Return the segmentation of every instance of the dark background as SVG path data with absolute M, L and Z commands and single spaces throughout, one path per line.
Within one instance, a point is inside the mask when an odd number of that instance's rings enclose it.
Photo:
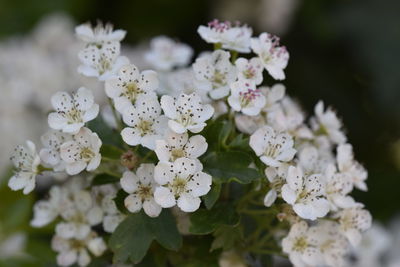
M 289 94 L 299 99 L 307 111 L 311 113 L 314 105 L 320 99 L 337 110 L 345 125 L 350 143 L 353 144 L 357 159 L 365 165 L 369 171 L 369 193 L 356 192 L 356 199 L 365 203 L 376 219 L 387 220 L 400 210 L 400 109 L 399 105 L 400 97 L 400 0 L 304 0 L 299 2 L 288 30 L 281 36 L 291 55 L 285 82 Z M 197 52 L 208 47 L 199 37 L 196 32 L 198 26 L 214 18 L 218 13 L 214 7 L 218 4 L 220 9 L 230 5 L 231 1 L 207 0 L 198 1 L 180 0 L 112 1 L 76 0 L 38 0 L 30 1 L 16 0 L 10 1 L 0 0 L 0 40 L 12 35 L 27 33 L 42 16 L 58 11 L 69 14 L 79 23 L 99 19 L 112 22 L 116 27 L 129 31 L 125 43 L 134 44 L 144 39 L 160 34 L 178 38 L 194 47 Z M 243 0 L 248 18 L 245 22 L 253 26 L 256 34 L 262 31 L 274 31 L 266 27 L 260 27 L 252 24 L 256 16 L 266 15 L 257 9 L 256 0 Z M 225 13 L 221 19 L 236 20 L 236 16 Z

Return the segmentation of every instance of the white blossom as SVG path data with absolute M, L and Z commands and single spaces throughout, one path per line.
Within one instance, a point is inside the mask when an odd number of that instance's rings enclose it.
M 154 190 L 157 185 L 154 179 L 154 164 L 141 164 L 135 173 L 128 171 L 124 172 L 123 176 L 121 180 L 121 186 L 123 190 L 129 194 L 125 199 L 124 202 L 125 205 L 128 210 L 133 213 L 139 212 L 142 208 L 147 215 L 151 217 L 157 217 L 160 213 L 162 209 L 160 205 L 156 203 L 153 196 Z
M 210 104 L 203 105 L 201 100 L 199 96 L 194 93 L 189 95 L 182 93 L 176 98 L 166 95 L 162 96 L 161 101 L 161 106 L 163 110 L 165 115 L 169 118 L 168 125 L 171 130 L 179 134 L 185 133 L 188 130 L 194 133 L 198 133 L 203 130 L 206 125 L 205 121 L 211 118 L 214 112 L 213 108 Z
M 188 133 L 178 134 L 172 131 L 170 131 L 166 134 L 165 139 L 156 141 L 156 147 L 155 152 L 158 158 L 162 162 L 174 162 L 176 159 L 184 157 L 185 158 L 196 159 L 205 153 L 207 149 L 208 145 L 205 138 L 200 135 L 196 135 L 189 137 Z
M 317 218 L 324 217 L 329 211 L 330 206 L 325 197 L 325 191 L 323 177 L 322 175 L 318 174 L 305 175 L 300 167 L 289 166 L 286 179 L 287 183 L 282 188 L 282 197 L 287 203 L 292 205 L 294 210 L 300 217 L 305 219 L 314 220 Z
M 66 92 L 58 92 L 52 96 L 51 101 L 52 106 L 56 111 L 49 114 L 48 117 L 48 123 L 51 128 L 57 130 L 61 130 L 66 133 L 76 134 L 83 127 L 85 123 L 97 117 L 99 110 L 99 105 L 94 103 L 94 99 L 93 95 L 91 91 L 83 87 L 80 87 L 77 92 L 71 95 Z
M 244 114 L 250 116 L 257 116 L 265 105 L 266 101 L 266 97 L 262 94 L 260 90 L 256 88 L 255 82 L 251 80 L 240 80 L 239 80 L 231 84 L 231 94 L 228 98 L 228 102 L 232 109 L 239 112 L 240 110 Z
M 156 72 L 148 70 L 140 73 L 137 67 L 133 64 L 129 64 L 122 67 L 115 78 L 109 79 L 105 82 L 105 89 L 107 96 L 114 100 L 115 108 L 122 114 L 126 108 L 131 106 L 135 106 L 136 102 L 140 100 L 140 98 L 145 96 L 150 97 L 156 98 L 155 90 L 159 87 L 159 83 Z
M 338 118 L 335 112 L 330 108 L 324 111 L 324 103 L 320 100 L 314 108 L 315 116 L 311 122 L 314 131 L 318 134 L 327 135 L 331 141 L 335 144 L 340 144 L 345 143 L 347 139 L 342 130 L 342 122 Z
M 60 212 L 60 206 L 62 198 L 62 189 L 57 186 L 53 186 L 49 192 L 49 196 L 48 200 L 40 200 L 36 202 L 33 208 L 33 218 L 30 223 L 32 227 L 43 227 L 56 219 Z
M 189 63 L 191 58 L 193 54 L 193 49 L 189 46 L 185 44 L 176 41 L 172 39 L 165 36 L 159 36 L 152 39 L 150 44 L 151 50 L 146 53 L 145 56 L 146 61 L 150 63 L 155 69 L 162 71 L 169 71 L 176 67 L 181 67 L 185 66 Z
M 54 171 L 63 171 L 65 168 L 65 162 L 61 160 L 60 153 L 60 148 L 63 143 L 72 139 L 72 135 L 64 133 L 60 131 L 53 130 L 49 130 L 48 132 L 41 136 L 41 141 L 44 147 L 40 150 L 39 154 L 42 161 L 46 164 L 53 167 Z
M 364 167 L 358 162 L 354 158 L 352 144 L 342 144 L 337 147 L 337 160 L 338 168 L 340 172 L 345 174 L 350 177 L 350 179 L 356 188 L 361 189 L 359 190 L 367 191 L 367 186 L 365 182 L 367 178 L 368 174 Z
M 8 186 L 14 191 L 23 189 L 23 194 L 28 194 L 34 190 L 36 183 L 36 176 L 39 172 L 40 158 L 36 151 L 35 144 L 28 140 L 26 142 L 26 146 L 18 145 L 14 150 L 11 160 L 16 170 L 14 174 L 8 182 Z
M 269 182 L 269 187 L 271 188 L 265 196 L 263 201 L 265 206 L 268 207 L 272 206 L 276 199 L 281 193 L 281 189 L 284 184 L 285 184 L 287 173 L 288 166 L 287 164 L 283 164 L 278 167 L 279 168 L 271 167 L 267 167 L 265 170 L 265 174 Z
M 200 25 L 198 29 L 198 32 L 202 39 L 208 43 L 221 44 L 224 49 L 234 50 L 243 53 L 250 53 L 250 40 L 252 33 L 252 29 L 246 25 L 240 25 L 240 23 L 232 23 L 228 21 L 224 22 L 221 22 L 216 19 L 210 22 L 209 22 L 207 26 Z
M 287 253 L 292 264 L 296 267 L 317 266 L 321 261 L 322 255 L 318 248 L 315 247 L 315 242 L 309 234 L 309 229 L 307 224 L 304 220 L 296 223 L 291 226 L 289 234 L 282 240 L 282 246 L 283 252 Z
M 80 25 L 75 28 L 75 32 L 77 37 L 89 45 L 101 45 L 108 42 L 120 42 L 126 36 L 126 31 L 122 30 L 113 30 L 113 25 L 108 23 L 104 25 L 102 23 L 98 23 L 94 28 L 90 23 L 86 23 Z
M 155 169 L 155 174 L 154 176 L 155 180 L 160 186 L 156 188 L 154 195 L 155 201 L 164 208 L 169 208 L 177 205 L 183 212 L 192 212 L 198 209 L 201 201 L 200 197 L 208 193 L 211 188 L 212 179 L 211 176 L 201 171 L 202 167 L 195 160 L 186 158 L 179 158 L 173 163 L 169 163 L 159 162 Z
M 360 242 L 362 238 L 361 233 L 365 231 L 371 227 L 372 219 L 371 214 L 366 210 L 359 207 L 351 207 L 353 208 L 348 208 L 340 211 L 337 215 L 339 218 L 340 230 L 353 246 L 357 246 Z
M 239 114 L 235 114 L 235 125 L 238 130 L 243 133 L 245 133 L 251 135 L 262 126 L 266 125 L 266 120 L 264 116 L 260 114 L 256 116 L 250 116 L 238 113 Z
M 100 149 L 102 142 L 96 133 L 94 133 L 89 129 L 83 126 L 78 133 L 73 136 L 73 140 L 63 143 L 60 148 L 60 153 L 61 159 L 65 162 L 66 166 L 66 172 L 70 175 L 74 175 L 79 173 L 85 169 L 88 171 L 93 171 L 99 166 L 101 159 Z
M 81 239 L 69 238 L 64 238 L 58 235 L 54 236 L 51 243 L 52 249 L 58 253 L 57 258 L 57 264 L 61 266 L 70 266 L 76 263 L 81 267 L 89 265 L 91 258 L 89 251 L 95 256 L 97 257 L 102 255 L 106 249 L 106 245 L 104 241 L 101 237 L 98 237 L 96 233 L 92 231 L 93 232 L 88 233 L 85 237 Z
M 133 106 L 126 108 L 123 114 L 123 120 L 129 127 L 124 128 L 121 133 L 123 140 L 128 144 L 132 146 L 139 145 L 139 144 L 152 150 L 155 148 L 155 141 L 162 138 L 166 129 L 168 120 L 166 116 L 161 115 L 161 108 L 157 98 L 149 97 L 142 97 L 136 103 L 136 107 Z
M 250 146 L 265 164 L 273 167 L 277 167 L 283 162 L 287 162 L 293 159 L 296 151 L 293 147 L 294 142 L 291 136 L 286 133 L 280 133 L 276 134 L 274 130 L 269 126 L 264 126 L 260 128 L 250 136 Z
M 262 62 L 265 68 L 272 77 L 276 80 L 285 80 L 285 74 L 283 70 L 286 68 L 289 58 L 289 54 L 284 46 L 280 46 L 279 42 L 279 38 L 270 34 L 266 33 L 262 33 L 258 38 L 251 38 L 251 47 L 254 53 L 258 55 Z
M 202 90 L 208 91 L 211 98 L 215 100 L 223 98 L 229 95 L 230 88 L 229 85 L 237 79 L 236 71 L 236 67 L 231 64 L 230 60 L 230 56 L 229 52 L 224 51 L 220 50 L 215 50 L 212 54 L 203 56 L 196 59 L 195 63 L 192 65 L 195 76 L 197 83 L 198 88 Z
M 235 65 L 237 70 L 237 75 L 239 80 L 252 80 L 257 85 L 261 84 L 263 80 L 263 76 L 262 73 L 264 68 L 261 61 L 258 57 L 254 57 L 249 60 L 245 58 L 239 58 L 235 61 Z

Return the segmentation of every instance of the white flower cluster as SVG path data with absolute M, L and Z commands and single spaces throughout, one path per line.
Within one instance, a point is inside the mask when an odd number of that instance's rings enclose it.
M 280 214 L 279 218 L 287 218 L 291 224 L 290 232 L 282 241 L 283 250 L 295 266 L 341 266 L 349 245 L 357 245 L 361 239 L 361 233 L 371 226 L 371 215 L 349 195 L 354 188 L 366 190 L 367 171 L 354 158 L 352 146 L 347 143 L 341 122 L 331 109 L 324 110 L 323 102 L 318 103 L 309 124 L 299 105 L 285 93 L 285 88 L 281 83 L 270 87 L 262 86 L 264 70 L 276 80 L 283 80 L 289 54 L 279 43 L 279 38 L 267 33 L 252 38 L 252 29 L 244 25 L 214 20 L 206 26 L 200 26 L 198 32 L 206 42 L 215 44 L 215 51 L 198 56 L 188 68 L 193 52 L 189 46 L 163 36 L 152 39 L 150 52 L 145 53 L 145 58 L 158 72 L 150 70 L 141 71 L 125 57 L 120 55 L 120 41 L 125 37 L 125 31 L 113 29 L 111 25 L 98 24 L 94 29 L 89 24 L 76 27 L 76 34 L 86 44 L 78 54 L 82 64 L 78 69 L 79 73 L 102 81 L 113 112 L 115 127 L 124 142 L 124 149 L 133 145 L 133 154 L 140 150 L 157 157 L 158 161 L 149 163 L 148 155 L 122 167 L 119 161 L 113 161 L 121 180 L 113 185 L 90 187 L 88 177 L 75 177 L 58 186 L 51 187 L 49 200 L 36 202 L 32 226 L 41 227 L 60 217 L 53 240 L 53 249 L 58 252 L 58 265 L 67 266 L 76 263 L 81 266 L 89 265 L 90 255 L 99 256 L 107 249 L 105 243 L 93 227 L 102 223 L 104 232 L 113 232 L 125 216 L 118 210 L 114 200 L 120 187 L 126 194 L 124 204 L 129 213 L 143 212 L 150 217 L 157 217 L 163 209 L 177 207 L 184 212 L 194 212 L 200 208 L 201 200 L 211 189 L 212 177 L 203 170 L 203 165 L 199 158 L 207 152 L 208 142 L 201 134 L 210 119 L 225 115 L 235 122 L 237 130 L 249 136 L 249 144 L 265 170 L 266 180 L 261 183 L 267 185 L 269 190 L 264 199 L 265 206 L 270 208 L 279 197 L 290 212 Z M 83 87 L 74 93 L 58 92 L 50 99 L 54 110 L 48 116 L 49 132 L 42 136 L 43 147 L 37 154 L 33 143 L 28 142 L 26 147 L 18 146 L 12 158 L 17 171 L 8 184 L 14 190 L 24 189 L 25 195 L 34 189 L 36 175 L 46 171 L 65 172 L 69 175 L 95 171 L 101 165 L 99 173 L 110 166 L 101 163 L 100 149 L 103 144 L 98 135 L 86 127 L 86 123 L 98 117 L 99 109 L 90 90 Z M 238 57 L 238 53 L 254 52 L 255 56 L 250 58 Z

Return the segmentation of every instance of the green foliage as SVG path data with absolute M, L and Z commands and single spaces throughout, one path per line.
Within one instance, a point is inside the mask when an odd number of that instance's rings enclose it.
M 113 145 L 107 144 L 103 144 L 100 150 L 100 152 L 102 156 L 102 158 L 104 158 L 112 160 L 120 160 L 121 157 L 124 151 L 121 149 Z
M 106 173 L 102 173 L 95 176 L 92 181 L 92 186 L 104 185 L 105 184 L 116 183 L 120 181 L 120 177 L 117 177 Z
M 214 182 L 212 186 L 210 192 L 209 190 L 208 194 L 203 197 L 203 200 L 206 207 L 209 211 L 212 208 L 218 199 L 220 195 L 221 191 L 222 184 L 217 182 Z
M 204 170 L 212 175 L 214 179 L 218 180 L 224 183 L 232 181 L 235 181 L 243 184 L 247 184 L 253 181 L 262 177 L 258 170 L 249 167 L 253 160 L 249 154 L 243 152 L 235 151 L 229 151 L 227 152 L 217 152 L 209 154 L 205 157 L 203 162 L 204 166 Z
M 116 197 L 114 199 L 116 205 L 119 211 L 123 213 L 128 214 L 129 212 L 126 208 L 124 204 L 124 202 L 125 198 L 129 195 L 122 189 L 120 189 L 117 193 Z
M 237 226 L 229 226 L 223 225 L 219 227 L 218 227 L 213 234 L 215 238 L 211 245 L 211 251 L 219 249 L 223 249 L 224 251 L 233 249 L 237 243 L 239 243 L 243 238 L 242 233 L 239 227 Z
M 234 226 L 238 224 L 240 219 L 239 215 L 236 211 L 234 205 L 231 203 L 217 203 L 213 208 L 209 210 L 205 209 L 200 209 L 195 212 L 190 216 L 190 220 L 191 224 L 189 229 L 190 233 L 202 235 L 211 233 L 216 230 L 219 226 L 224 225 Z
M 97 116 L 97 118 L 89 122 L 88 121 L 87 127 L 97 134 L 102 141 L 104 146 L 105 144 L 112 145 L 122 148 L 123 146 L 123 142 L 121 136 L 117 131 L 113 129 L 103 120 L 102 116 Z
M 164 209 L 160 215 L 156 218 L 150 218 L 142 211 L 138 213 L 129 215 L 117 228 L 110 238 L 109 245 L 114 254 L 114 262 L 126 262 L 128 259 L 135 263 L 140 262 L 146 254 L 153 240 L 155 240 L 166 249 L 178 251 L 182 244 L 182 238 L 177 229 L 175 221 L 169 210 Z

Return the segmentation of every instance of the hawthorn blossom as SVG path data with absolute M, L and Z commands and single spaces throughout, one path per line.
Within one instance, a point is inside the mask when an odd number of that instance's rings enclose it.
M 65 238 L 58 235 L 54 236 L 51 243 L 52 249 L 58 253 L 57 258 L 57 264 L 61 266 L 70 266 L 76 263 L 81 267 L 89 265 L 91 261 L 91 257 L 89 251 L 96 257 L 101 256 L 107 248 L 104 240 L 100 237 L 98 237 L 96 233 L 92 231 L 93 232 L 88 233 L 85 237 L 81 239 L 71 238 Z
M 129 63 L 129 59 L 123 56 L 119 56 L 120 52 L 120 42 L 114 42 L 110 41 L 98 46 L 88 46 L 79 52 L 78 57 L 82 64 L 77 69 L 79 73 L 84 75 L 88 77 L 97 77 L 101 81 L 105 81 L 113 77 L 121 67 Z
M 76 134 L 83 127 L 85 123 L 92 120 L 97 117 L 99 110 L 99 105 L 94 103 L 94 99 L 93 95 L 91 91 L 83 87 L 80 87 L 77 92 L 72 94 L 72 96 L 66 92 L 58 92 L 52 96 L 51 101 L 52 106 L 56 111 L 49 114 L 48 117 L 48 123 L 51 129 L 60 130 L 66 133 Z
M 160 214 L 162 209 L 160 205 L 156 203 L 153 196 L 154 190 L 157 185 L 154 179 L 154 164 L 141 164 L 135 173 L 128 171 L 124 172 L 123 176 L 121 179 L 121 186 L 123 190 L 129 194 L 125 199 L 124 202 L 125 205 L 128 210 L 133 213 L 139 212 L 142 208 L 147 215 L 151 217 L 156 217 Z
M 300 167 L 289 166 L 286 179 L 287 183 L 282 188 L 282 197 L 287 203 L 292 205 L 294 210 L 301 218 L 305 219 L 314 220 L 318 218 L 323 217 L 329 212 L 329 203 L 325 197 L 325 191 L 323 177 L 322 175 L 318 174 L 305 175 Z
M 80 25 L 75 28 L 75 32 L 78 38 L 85 42 L 89 45 L 98 46 L 108 42 L 119 42 L 123 40 L 127 32 L 123 30 L 113 30 L 113 25 L 108 23 L 104 25 L 102 23 L 98 23 L 94 28 L 90 23 L 86 23 Z
M 60 148 L 60 157 L 65 163 L 66 172 L 70 175 L 74 175 L 79 173 L 85 169 L 88 171 L 93 171 L 99 166 L 101 159 L 100 149 L 102 142 L 96 133 L 94 133 L 89 129 L 83 126 L 78 133 L 73 136 L 73 140 L 63 143 Z
M 177 205 L 183 212 L 193 212 L 199 208 L 201 201 L 200 196 L 206 195 L 211 188 L 212 179 L 211 176 L 201 171 L 202 170 L 202 166 L 198 164 L 195 159 L 179 158 L 173 163 L 169 163 L 159 162 L 155 168 L 155 172 L 154 177 L 156 182 L 160 185 L 155 189 L 154 196 L 155 201 L 163 208 L 169 208 Z
M 319 266 L 325 265 L 333 267 L 344 266 L 344 258 L 350 248 L 346 239 L 340 232 L 338 223 L 331 221 L 324 220 L 320 220 L 317 224 L 309 228 L 308 235 L 315 247 L 320 253 Z
M 139 145 L 139 144 L 152 150 L 155 148 L 155 141 L 162 138 L 166 129 L 168 120 L 166 116 L 161 115 L 161 109 L 160 104 L 156 98 L 146 96 L 137 101 L 135 108 L 133 106 L 126 108 L 123 114 L 123 120 L 129 127 L 124 128 L 121 133 L 123 140 L 128 144 L 132 146 Z
M 289 58 L 289 54 L 284 46 L 280 46 L 279 42 L 279 38 L 270 34 L 266 33 L 262 33 L 258 38 L 251 38 L 251 47 L 254 53 L 258 55 L 261 60 L 264 67 L 272 77 L 276 80 L 285 80 L 285 74 L 283 70 L 286 68 Z
M 209 22 L 207 26 L 200 25 L 198 29 L 198 32 L 202 39 L 208 43 L 221 44 L 223 49 L 234 50 L 243 53 L 250 53 L 250 39 L 252 35 L 252 29 L 246 25 L 242 25 L 238 22 L 233 24 L 229 21 L 221 22 L 216 19 L 212 20 L 214 21 Z
M 18 145 L 14 150 L 13 154 L 10 158 L 15 168 L 15 172 L 8 182 L 8 186 L 14 191 L 19 190 L 23 190 L 23 194 L 29 194 L 35 188 L 36 180 L 36 176 L 39 172 L 40 158 L 36 151 L 36 148 L 34 143 L 28 140 L 26 142 L 26 146 Z
M 229 95 L 230 88 L 229 85 L 237 79 L 236 71 L 236 67 L 231 64 L 230 59 L 230 53 L 222 50 L 215 50 L 212 54 L 203 56 L 196 59 L 195 63 L 192 65 L 195 76 L 199 90 L 203 90 L 208 91 L 211 98 L 215 100 L 223 98 Z
M 193 49 L 189 46 L 183 43 L 177 42 L 172 39 L 165 36 L 159 36 L 152 39 L 150 44 L 151 50 L 146 53 L 145 56 L 146 61 L 150 63 L 155 69 L 163 71 L 169 71 L 176 67 L 181 67 L 185 66 L 189 63 L 191 58 L 193 54 Z
M 166 95 L 162 96 L 161 101 L 161 106 L 163 110 L 165 115 L 169 118 L 168 125 L 171 130 L 179 134 L 182 134 L 189 130 L 193 133 L 198 133 L 203 130 L 206 125 L 205 121 L 211 118 L 214 112 L 213 108 L 210 104 L 203 105 L 201 99 L 197 94 L 193 93 L 189 95 L 182 93 L 176 98 Z
M 342 122 L 338 118 L 334 111 L 330 107 L 324 112 L 324 103 L 321 101 L 319 101 L 314 109 L 315 116 L 311 122 L 313 130 L 318 134 L 327 135 L 331 141 L 335 144 L 341 144 L 345 143 L 347 139 L 342 130 Z
M 31 226 L 36 227 L 42 227 L 48 224 L 53 221 L 59 216 L 61 205 L 60 205 L 62 198 L 62 189 L 58 186 L 53 186 L 49 192 L 49 196 L 48 200 L 40 200 L 36 202 L 33 208 L 33 218 L 30 223 Z
M 357 246 L 360 242 L 362 238 L 361 233 L 365 231 L 371 227 L 372 219 L 371 214 L 366 210 L 359 207 L 353 207 L 351 208 L 343 209 L 336 215 L 339 219 L 340 226 L 340 230 L 353 246 Z
M 158 158 L 162 162 L 174 162 L 176 159 L 184 157 L 185 158 L 196 159 L 205 153 L 207 149 L 208 145 L 205 138 L 200 135 L 196 135 L 189 137 L 187 133 L 180 134 L 170 131 L 166 135 L 165 139 L 156 141 L 156 147 L 155 152 Z
M 131 106 L 135 106 L 136 102 L 142 97 L 146 96 L 156 98 L 155 90 L 159 87 L 159 82 L 157 77 L 157 73 L 153 71 L 144 71 L 140 73 L 137 67 L 133 64 L 129 64 L 122 67 L 115 78 L 110 79 L 105 82 L 105 89 L 107 96 L 113 99 L 115 107 L 122 114 L 126 108 Z
M 239 58 L 235 61 L 235 65 L 237 70 L 237 75 L 239 80 L 252 80 L 257 85 L 261 84 L 263 80 L 263 75 L 262 75 L 264 67 L 263 66 L 261 61 L 258 57 L 254 57 L 249 60 L 245 58 Z
M 40 150 L 39 154 L 42 161 L 48 165 L 52 166 L 55 171 L 63 171 L 65 168 L 65 162 L 61 160 L 60 153 L 60 148 L 62 144 L 72 139 L 72 135 L 64 133 L 60 131 L 53 130 L 49 130 L 48 132 L 41 136 L 41 141 L 44 147 Z
M 263 201 L 265 206 L 268 207 L 272 206 L 276 199 L 281 193 L 281 189 L 284 184 L 285 184 L 288 166 L 287 164 L 283 164 L 278 167 L 279 168 L 271 167 L 267 167 L 265 170 L 265 174 L 270 184 L 269 185 L 271 189 L 268 192 L 265 196 Z
M 276 110 L 281 102 L 285 96 L 286 88 L 283 84 L 277 83 L 279 84 L 274 84 L 272 87 L 262 86 L 259 88 L 263 94 L 266 98 L 266 102 L 265 106 L 263 110 L 266 112 L 270 112 Z
M 358 162 L 354 158 L 352 144 L 342 144 L 337 147 L 337 155 L 336 157 L 339 171 L 347 175 L 356 188 L 361 189 L 359 190 L 367 191 L 367 186 L 365 182 L 367 178 L 368 174 L 364 167 Z
M 318 265 L 321 260 L 321 252 L 315 247 L 314 240 L 309 235 L 309 229 L 307 223 L 303 220 L 292 225 L 288 234 L 282 241 L 282 246 L 283 252 L 287 253 L 292 264 L 297 267 L 314 266 Z
M 231 94 L 228 98 L 228 102 L 232 109 L 239 112 L 240 110 L 244 114 L 250 116 L 254 116 L 258 115 L 263 107 L 265 106 L 266 100 L 264 96 L 259 89 L 257 89 L 254 81 L 250 80 L 239 80 L 231 84 Z
M 296 151 L 293 147 L 294 143 L 292 138 L 289 134 L 285 133 L 280 133 L 276 134 L 273 128 L 267 125 L 260 128 L 250 136 L 250 146 L 265 164 L 269 166 L 275 167 L 279 167 L 283 162 L 287 162 L 293 159 Z

